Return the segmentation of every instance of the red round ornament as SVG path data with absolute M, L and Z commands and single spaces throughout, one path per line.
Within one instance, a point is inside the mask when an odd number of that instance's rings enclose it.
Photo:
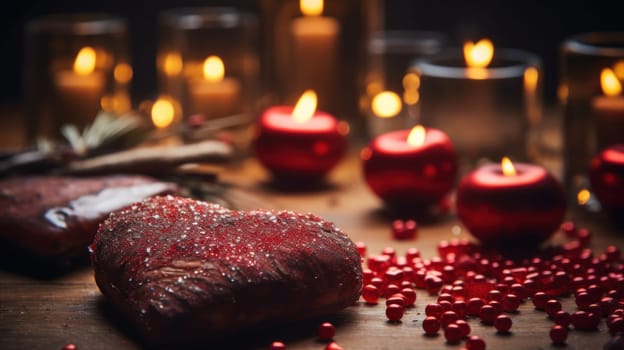
M 418 214 L 424 213 L 439 202 L 451 190 L 455 183 L 457 170 L 457 157 L 455 149 L 447 135 L 440 130 L 418 126 L 410 130 L 402 130 L 390 132 L 378 136 L 361 151 L 364 177 L 369 187 L 390 209 L 401 213 L 406 212 Z
M 593 157 L 590 166 L 589 173 L 589 177 L 592 189 L 600 203 L 605 211 L 613 216 L 619 222 L 624 224 L 624 220 L 621 215 L 624 211 L 624 144 L 617 144 L 607 147 Z M 621 214 L 615 215 L 617 213 Z
M 458 186 L 456 202 L 458 217 L 471 234 L 483 244 L 503 248 L 534 247 L 548 238 L 560 227 L 566 210 L 566 200 L 562 185 L 543 167 L 525 163 L 513 164 L 505 157 L 502 164 L 491 164 L 485 165 L 464 176 Z

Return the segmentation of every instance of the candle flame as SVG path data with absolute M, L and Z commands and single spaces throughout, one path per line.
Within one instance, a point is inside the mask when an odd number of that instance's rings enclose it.
M 591 192 L 587 189 L 583 188 L 585 189 L 581 189 L 577 194 L 577 201 L 579 205 L 584 205 L 588 203 L 590 201 L 591 197 Z
M 96 58 L 96 52 L 92 47 L 86 46 L 80 50 L 76 56 L 73 66 L 74 72 L 79 75 L 86 75 L 91 74 L 95 70 Z
M 604 68 L 601 72 L 600 76 L 601 88 L 603 92 L 606 96 L 616 96 L 622 94 L 622 85 L 613 70 L 609 68 Z
M 539 79 L 539 72 L 537 68 L 535 67 L 529 67 L 525 70 L 524 75 L 524 82 L 525 90 L 531 92 L 536 91 Z
M 175 110 L 173 102 L 169 98 L 163 97 L 159 97 L 152 106 L 151 111 L 151 118 L 154 126 L 160 129 L 165 128 L 172 124 L 175 114 Z
M 132 67 L 127 63 L 120 63 L 115 66 L 113 74 L 114 74 L 114 79 L 118 82 L 123 84 L 128 83 L 132 79 L 133 73 Z
M 299 99 L 296 104 L 293 110 L 292 115 L 293 119 L 297 122 L 302 123 L 306 122 L 312 118 L 316 110 L 317 106 L 317 96 L 314 90 L 306 90 Z
M 223 61 L 217 56 L 212 55 L 206 58 L 203 64 L 203 77 L 207 80 L 213 82 L 218 82 L 223 80 L 225 73 L 225 69 Z
M 300 9 L 303 14 L 307 16 L 319 16 L 322 14 L 324 7 L 324 1 L 322 0 L 300 0 L 299 5 L 300 5 Z
M 501 167 L 502 171 L 505 176 L 515 176 L 516 174 L 516 170 L 511 160 L 507 157 L 503 157 L 501 161 Z
M 382 91 L 373 97 L 371 103 L 371 107 L 372 111 L 377 117 L 384 118 L 390 118 L 394 117 L 399 114 L 402 108 L 402 104 L 401 99 L 397 94 L 391 91 Z
M 407 143 L 413 146 L 419 146 L 425 143 L 426 131 L 424 127 L 421 125 L 417 125 L 413 127 L 408 135 L 407 139 Z
M 174 52 L 172 53 L 167 53 L 163 61 L 163 69 L 164 73 L 168 76 L 175 76 L 179 75 L 182 71 L 183 67 L 183 62 L 181 57 L 179 53 Z
M 464 56 L 466 63 L 468 67 L 477 68 L 484 68 L 488 66 L 492 60 L 494 52 L 494 47 L 492 41 L 488 39 L 482 39 L 475 43 L 471 41 L 466 41 L 463 46 Z

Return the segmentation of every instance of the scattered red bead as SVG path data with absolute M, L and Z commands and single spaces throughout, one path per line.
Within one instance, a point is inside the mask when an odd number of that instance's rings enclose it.
M 343 347 L 342 347 L 335 342 L 331 342 L 326 345 L 325 350 L 343 350 Z
M 376 286 L 372 284 L 368 284 L 363 287 L 362 292 L 362 296 L 366 303 L 369 304 L 377 304 L 381 294 L 379 290 Z
M 62 349 L 63 350 L 77 350 L 77 346 L 76 345 L 72 343 L 67 343 L 69 344 L 64 345 Z
M 568 312 L 563 310 L 559 310 L 553 317 L 553 321 L 557 324 L 567 328 L 570 324 L 571 320 L 571 316 Z
M 272 350 L 285 350 L 286 348 L 285 344 L 282 342 L 278 341 L 274 341 L 270 346 L 269 349 Z
M 444 336 L 448 344 L 455 344 L 460 342 L 462 338 L 462 333 L 460 327 L 456 324 L 449 324 L 444 330 Z
M 333 338 L 335 334 L 335 327 L 332 323 L 328 322 L 322 322 L 317 331 L 317 334 L 320 340 L 329 340 Z
M 441 321 L 437 318 L 432 316 L 428 316 L 423 320 L 422 327 L 426 334 L 430 335 L 437 334 L 441 327 Z
M 466 350 L 485 350 L 486 348 L 486 344 L 484 340 L 480 337 L 475 335 L 471 336 L 470 336 L 466 342 Z
M 386 306 L 386 315 L 389 321 L 397 322 L 400 321 L 403 316 L 404 312 L 404 307 L 400 305 L 395 304 L 391 304 Z
M 502 314 L 497 316 L 494 321 L 494 325 L 498 332 L 501 333 L 506 333 L 510 330 L 512 325 L 512 321 L 510 317 L 506 315 Z
M 554 344 L 563 344 L 566 342 L 568 335 L 568 328 L 561 325 L 553 325 L 551 329 L 550 330 L 549 335 L 551 339 Z

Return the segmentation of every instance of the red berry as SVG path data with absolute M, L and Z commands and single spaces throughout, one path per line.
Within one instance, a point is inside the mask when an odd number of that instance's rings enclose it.
M 380 297 L 380 293 L 379 288 L 372 284 L 369 284 L 364 286 L 362 290 L 362 296 L 366 303 L 371 304 L 377 304 Z
M 355 242 L 355 246 L 361 257 L 365 257 L 366 255 L 366 251 L 367 247 L 365 243 L 361 241 L 357 241 L 359 242 Z
M 319 327 L 317 333 L 318 337 L 322 340 L 328 340 L 332 339 L 335 334 L 335 326 L 331 323 L 327 322 L 323 322 Z
M 471 328 L 467 322 L 464 320 L 460 319 L 456 321 L 455 320 L 455 324 L 459 326 L 461 332 L 462 338 L 467 338 L 471 331 Z
M 536 292 L 532 297 L 532 303 L 534 304 L 535 308 L 539 310 L 543 310 L 545 306 L 548 299 L 548 297 L 546 293 L 539 291 L 541 292 Z
M 561 325 L 553 325 L 550 331 L 549 335 L 553 343 L 558 344 L 564 344 L 568 336 L 568 328 Z
M 521 302 L 521 298 L 514 294 L 509 294 L 505 295 L 502 302 L 504 312 L 516 312 Z
M 399 293 L 401 289 L 397 284 L 392 284 L 392 283 L 387 285 L 384 291 L 384 295 L 387 299 L 388 298 L 395 294 Z
M 438 333 L 441 327 L 441 323 L 439 319 L 435 317 L 431 316 L 427 316 L 423 321 L 422 326 L 426 334 L 431 335 Z
M 496 328 L 499 333 L 506 333 L 510 330 L 512 325 L 512 321 L 510 317 L 506 315 L 498 315 L 495 320 L 494 323 L 495 328 Z
M 454 344 L 459 343 L 462 338 L 462 333 L 460 327 L 456 324 L 449 324 L 444 330 L 444 334 L 446 341 L 450 344 Z
M 76 350 L 77 348 L 77 346 L 75 344 L 71 343 L 64 345 L 62 349 L 63 350 Z
M 425 308 L 425 315 L 433 317 L 440 318 L 442 314 L 442 308 L 440 304 L 436 303 L 429 303 Z
M 568 312 L 563 310 L 559 310 L 553 317 L 553 321 L 557 324 L 567 328 L 569 325 L 571 321 L 571 316 Z
M 480 337 L 475 335 L 471 336 L 470 336 L 466 342 L 466 350 L 485 350 L 486 348 L 486 344 L 484 340 Z
M 553 317 L 556 313 L 562 309 L 562 305 L 561 304 L 558 300 L 554 299 L 551 299 L 546 302 L 544 309 L 549 316 L 549 317 Z
M 270 346 L 269 350 L 285 350 L 286 348 L 285 344 L 282 342 L 278 341 L 274 341 Z
M 494 307 L 490 305 L 486 304 L 481 307 L 479 312 L 479 316 L 482 322 L 486 324 L 493 324 L 498 314 L 498 313 Z
M 480 311 L 480 309 L 484 304 L 483 300 L 480 298 L 474 297 L 469 300 L 467 306 L 467 314 L 471 316 L 478 316 Z
M 400 307 L 405 307 L 405 297 L 404 297 L 400 294 L 395 294 L 390 297 L 386 299 L 386 305 L 396 304 L 402 306 Z
M 395 322 L 400 321 L 403 316 L 404 312 L 404 307 L 396 304 L 391 304 L 386 306 L 386 315 L 389 320 Z
M 624 331 L 624 318 L 620 317 L 615 317 L 612 321 L 608 323 L 608 327 L 610 334 L 614 335 L 618 333 L 623 333 Z
M 325 348 L 325 350 L 343 350 L 343 348 L 335 342 L 329 342 Z
M 454 311 L 447 311 L 442 314 L 441 323 L 442 321 L 442 327 L 445 328 L 449 325 L 453 323 L 459 319 L 457 315 Z
M 417 296 L 416 292 L 413 288 L 409 287 L 405 288 L 402 288 L 400 292 L 402 294 L 405 296 L 405 302 L 406 306 L 410 306 L 414 305 L 415 301 L 417 300 Z

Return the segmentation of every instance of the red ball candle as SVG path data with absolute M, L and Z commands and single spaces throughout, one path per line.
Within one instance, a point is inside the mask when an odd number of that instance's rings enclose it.
M 274 106 L 264 111 L 260 117 L 257 133 L 253 143 L 254 149 L 258 160 L 278 178 L 289 179 L 315 179 L 323 176 L 336 166 L 344 155 L 347 145 L 346 136 L 348 132 L 348 125 L 342 122 L 338 122 L 335 117 L 325 112 L 316 110 L 316 94 L 309 89 L 301 97 L 295 107 L 289 106 Z
M 386 133 L 378 136 L 361 151 L 364 177 L 370 189 L 391 209 L 399 212 L 424 213 L 448 194 L 455 184 L 457 171 L 457 156 L 454 146 L 447 135 L 439 130 L 418 125 L 410 130 L 401 130 Z
M 565 215 L 566 205 L 563 187 L 546 169 L 538 165 L 522 163 L 514 164 L 506 157 L 500 164 L 491 164 L 485 165 L 464 176 L 458 186 L 456 197 L 456 208 L 459 219 L 472 235 L 483 244 L 501 248 L 534 247 L 551 236 L 560 225 Z
M 593 191 L 606 213 L 614 214 L 614 217 L 624 221 L 621 217 L 624 212 L 624 144 L 616 144 L 607 147 L 594 156 L 590 164 L 589 177 Z

